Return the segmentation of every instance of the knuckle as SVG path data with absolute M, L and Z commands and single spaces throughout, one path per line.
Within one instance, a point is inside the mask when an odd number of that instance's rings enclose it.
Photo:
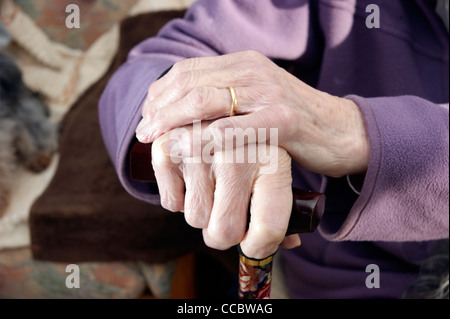
M 203 194 L 196 193 L 190 197 L 186 197 L 186 200 L 184 208 L 185 214 L 185 219 L 187 223 L 191 226 L 195 228 L 203 228 L 207 227 L 207 223 L 206 218 L 209 214 L 208 210 L 209 204 L 204 198 Z
M 184 72 L 185 68 L 185 61 L 187 60 L 182 60 L 175 63 L 170 70 L 170 74 L 171 72 L 175 77 L 183 72 Z
M 275 106 L 264 109 L 264 119 L 267 119 L 266 123 L 268 127 L 272 128 L 272 127 L 276 128 L 280 132 L 285 132 L 297 127 L 298 127 L 299 120 L 298 116 L 295 111 L 291 106 L 285 105 L 280 101 L 276 101 L 274 98 L 267 102 Z M 270 132 L 266 132 L 267 134 Z
M 194 109 L 198 114 L 202 114 L 208 109 L 208 105 L 210 105 L 213 97 L 212 98 L 212 93 L 210 89 L 203 87 L 198 87 L 200 88 L 196 88 L 188 95 L 190 106 L 191 104 Z
M 200 224 L 199 219 L 197 216 L 199 215 L 198 211 L 192 207 L 186 206 L 185 204 L 184 211 L 185 215 L 185 219 L 186 223 L 192 227 L 197 228 L 202 228 Z
M 161 206 L 167 210 L 174 212 L 182 211 L 184 207 L 184 200 L 183 196 L 178 196 L 177 191 L 169 189 L 162 189 L 161 192 L 160 196 L 160 200 Z
M 236 227 L 228 227 L 221 224 L 221 227 L 217 227 L 214 225 L 208 225 L 208 234 L 211 238 L 217 247 L 223 247 L 224 250 L 232 246 L 236 245 L 242 240 L 243 236 Z
M 175 90 L 183 92 L 189 87 L 189 83 L 191 82 L 191 72 L 187 71 L 188 72 L 182 72 L 177 75 L 175 80 L 174 83 L 174 88 Z
M 266 57 L 263 54 L 255 50 L 246 50 L 248 51 L 244 51 L 244 53 L 247 59 L 248 59 L 251 61 L 261 61 L 264 59 L 265 61 Z
M 182 72 L 183 72 L 196 69 L 198 65 L 199 59 L 198 57 L 193 57 L 195 58 L 187 58 L 178 62 L 179 71 Z
M 188 224 L 192 227 L 201 229 L 207 226 L 203 217 L 203 210 L 199 207 L 193 208 L 195 207 L 187 207 L 186 204 L 184 208 L 185 214 L 185 219 Z
M 161 205 L 163 208 L 172 212 L 176 212 L 184 210 L 183 209 L 183 202 L 179 200 L 171 198 L 163 197 L 161 197 Z
M 160 81 L 156 80 L 156 81 L 152 83 L 149 87 L 147 91 L 146 99 L 147 99 L 154 96 L 160 89 Z
M 264 224 L 257 224 L 259 225 L 254 225 L 253 234 L 254 238 L 256 242 L 264 243 L 264 246 L 268 246 L 266 247 L 277 245 L 284 239 L 286 231 L 275 227 Z
M 203 238 L 204 242 L 207 247 L 219 250 L 224 250 L 228 249 L 233 246 L 226 246 L 213 240 L 208 236 L 205 236 L 204 234 Z
M 278 109 L 277 115 L 276 119 L 278 123 L 282 123 L 283 124 L 285 128 L 294 128 L 298 126 L 298 118 L 291 107 L 283 105 L 279 105 L 281 106 Z
M 249 64 L 246 69 L 242 69 L 240 76 L 239 76 L 244 83 L 252 83 L 259 79 L 262 73 L 258 70 L 259 68 L 259 66 L 255 67 L 253 64 Z

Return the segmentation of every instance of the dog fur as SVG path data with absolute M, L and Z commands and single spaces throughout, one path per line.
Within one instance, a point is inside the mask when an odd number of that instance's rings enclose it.
M 49 121 L 49 111 L 41 98 L 26 87 L 23 82 L 21 73 L 14 60 L 0 51 L 0 217 L 4 214 L 10 202 L 11 190 L 11 182 L 18 167 L 23 166 L 33 172 L 39 172 L 48 167 L 57 149 L 58 131 L 57 126 Z

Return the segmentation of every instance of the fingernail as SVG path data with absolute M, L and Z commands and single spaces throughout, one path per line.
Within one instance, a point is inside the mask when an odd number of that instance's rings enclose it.
M 181 156 L 181 148 L 179 142 L 171 139 L 163 144 L 162 147 L 165 154 L 171 156 Z

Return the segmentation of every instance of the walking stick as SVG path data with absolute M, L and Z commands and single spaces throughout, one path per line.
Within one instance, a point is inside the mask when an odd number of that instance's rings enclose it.
M 238 245 L 239 257 L 239 288 L 238 295 L 239 299 L 266 299 L 270 298 L 272 279 L 272 270 L 274 254 L 261 259 L 247 258 Z M 324 194 L 307 191 L 293 188 L 293 203 L 291 215 L 286 235 L 301 233 L 313 232 L 319 224 L 324 211 L 325 203 L 325 198 Z
M 265 299 L 270 298 L 270 294 L 272 279 L 272 268 L 274 255 L 261 259 L 256 259 L 245 256 L 238 244 L 239 258 L 239 290 L 238 295 L 239 299 Z M 325 205 L 325 195 L 320 193 L 312 192 L 293 188 L 293 201 L 292 210 L 286 235 L 313 232 L 319 224 L 323 214 Z M 151 144 L 143 144 L 137 141 L 132 147 L 130 154 L 130 176 L 132 180 L 144 182 L 157 182 L 150 164 L 151 160 Z

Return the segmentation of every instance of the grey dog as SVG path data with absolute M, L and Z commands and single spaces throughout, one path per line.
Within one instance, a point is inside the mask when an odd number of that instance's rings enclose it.
M 58 126 L 49 121 L 49 111 L 45 104 L 38 94 L 34 93 L 24 85 L 21 72 L 12 58 L 0 52 L 0 218 L 4 213 L 10 202 L 11 188 L 11 181 L 17 168 L 22 166 L 33 172 L 39 172 L 48 167 L 57 149 L 58 143 Z

